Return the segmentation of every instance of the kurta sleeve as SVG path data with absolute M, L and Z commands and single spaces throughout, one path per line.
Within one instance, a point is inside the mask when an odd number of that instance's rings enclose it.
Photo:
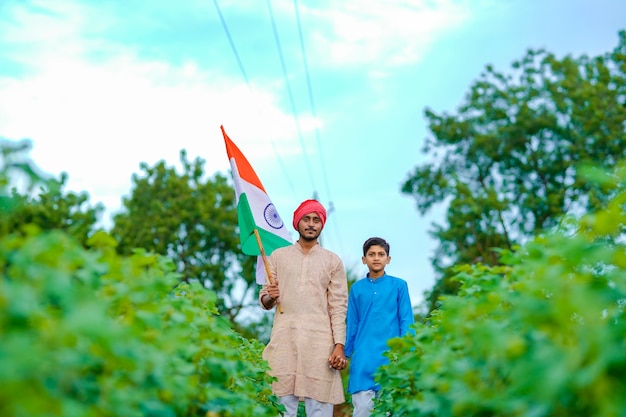
M 266 284 L 264 284 L 259 293 L 259 303 L 262 309 L 265 310 L 271 310 L 271 308 L 269 309 L 263 304 L 262 299 L 264 295 L 268 294 L 268 292 L 266 288 Z M 273 306 L 272 307 L 273 309 Z
M 348 296 L 347 279 L 343 264 L 340 258 L 336 257 L 333 266 L 330 279 L 330 283 L 328 287 L 327 294 L 329 315 L 331 320 L 332 335 L 335 344 L 341 344 L 345 345 L 346 339 L 346 319 Z
M 409 332 L 410 325 L 414 323 L 414 318 L 413 311 L 408 290 L 408 286 L 405 281 L 401 281 L 402 284 L 399 289 L 398 300 L 398 311 L 400 330 L 400 335 L 403 336 Z
M 358 309 L 356 303 L 356 290 L 354 286 L 350 289 L 347 314 L 347 330 L 346 343 L 344 352 L 346 357 L 350 357 L 353 353 L 356 336 L 359 320 Z

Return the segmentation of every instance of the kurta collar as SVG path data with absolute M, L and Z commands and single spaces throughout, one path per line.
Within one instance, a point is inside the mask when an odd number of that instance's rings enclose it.
M 307 254 L 316 251 L 320 249 L 319 241 L 317 242 L 315 246 L 311 247 L 308 252 L 305 252 L 304 248 L 303 247 L 300 243 L 300 242 L 296 240 L 294 244 L 298 250 L 304 254 Z
M 370 278 L 369 275 L 369 271 L 366 276 L 366 279 L 371 283 L 376 283 L 381 282 L 387 279 L 388 275 L 387 277 L 386 271 L 382 276 L 375 279 Z

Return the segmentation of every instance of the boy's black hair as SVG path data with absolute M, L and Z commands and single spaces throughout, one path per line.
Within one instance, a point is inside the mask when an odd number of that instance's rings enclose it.
M 367 252 L 369 248 L 375 245 L 379 245 L 379 246 L 383 247 L 388 257 L 390 254 L 390 245 L 383 238 L 377 237 L 371 237 L 364 242 L 363 247 L 363 256 L 366 256 Z

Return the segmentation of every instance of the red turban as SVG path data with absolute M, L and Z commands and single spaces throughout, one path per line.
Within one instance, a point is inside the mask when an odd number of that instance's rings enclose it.
M 300 206 L 294 211 L 293 218 L 293 227 L 298 231 L 298 225 L 301 219 L 306 215 L 314 212 L 320 217 L 323 228 L 326 221 L 327 215 L 326 211 L 322 204 L 315 200 L 306 200 L 300 204 Z

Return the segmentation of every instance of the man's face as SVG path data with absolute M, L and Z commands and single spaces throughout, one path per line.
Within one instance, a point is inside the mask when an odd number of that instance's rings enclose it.
M 309 213 L 302 217 L 298 224 L 298 231 L 301 238 L 306 241 L 312 241 L 316 240 L 319 236 L 323 227 L 323 224 L 320 217 L 314 212 L 313 213 Z

